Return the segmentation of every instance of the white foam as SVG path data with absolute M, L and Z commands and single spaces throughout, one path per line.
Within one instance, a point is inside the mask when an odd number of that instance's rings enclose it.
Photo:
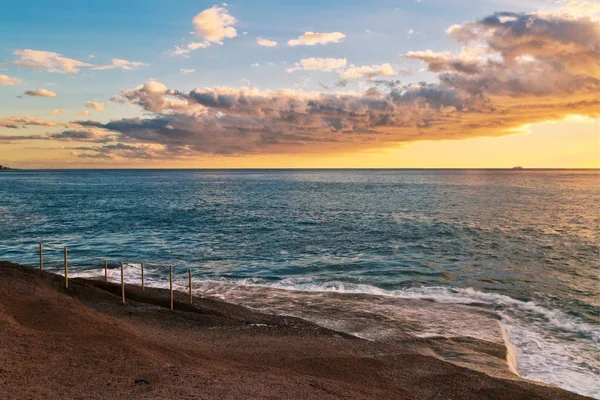
M 510 370 L 515 374 L 519 376 L 518 367 L 518 354 L 514 346 L 510 343 L 506 329 L 504 325 L 500 324 L 503 337 L 507 351 L 506 360 Z
M 508 365 L 524 378 L 555 385 L 574 392 L 600 399 L 600 366 L 596 357 L 600 335 L 599 330 L 558 310 L 553 310 L 542 307 L 530 301 L 521 301 L 505 295 L 481 292 L 471 288 L 423 287 L 389 291 L 369 285 L 334 281 L 317 283 L 309 277 L 288 278 L 278 282 L 270 283 L 258 279 L 230 280 L 212 280 L 212 284 L 229 282 L 241 285 L 256 285 L 296 291 L 307 291 L 368 294 L 413 299 L 429 300 L 437 303 L 462 305 L 485 310 L 499 317 L 503 328 L 508 351 Z
M 600 399 L 600 365 L 596 357 L 600 335 L 599 330 L 558 310 L 551 310 L 531 302 L 521 301 L 502 294 L 480 292 L 471 288 L 433 287 L 422 287 L 397 290 L 385 290 L 371 285 L 350 283 L 338 281 L 317 282 L 311 277 L 288 278 L 275 282 L 269 282 L 259 278 L 235 279 L 211 279 L 194 281 L 194 291 L 219 296 L 234 301 L 229 297 L 235 297 L 236 289 L 246 286 L 270 288 L 298 292 L 327 292 L 384 296 L 394 298 L 428 300 L 436 303 L 461 305 L 483 311 L 500 320 L 507 349 L 507 363 L 513 371 L 524 378 L 555 385 L 574 392 Z M 161 279 L 154 278 L 148 269 L 146 280 L 148 286 L 168 287 L 167 275 L 163 273 L 154 275 Z M 128 267 L 126 274 L 126 283 L 139 283 L 139 268 Z M 94 270 L 72 275 L 85 277 L 98 276 L 104 270 Z M 120 280 L 120 270 L 109 270 L 109 279 L 115 281 Z M 183 289 L 186 283 L 182 278 L 175 286 Z M 373 339 L 372 335 L 357 332 L 356 334 Z M 268 298 L 263 302 L 268 307 Z

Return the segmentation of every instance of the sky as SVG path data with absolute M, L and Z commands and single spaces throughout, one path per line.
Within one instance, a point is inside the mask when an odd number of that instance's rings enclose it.
M 600 168 L 600 3 L 581 0 L 376 0 L 364 1 L 344 0 L 297 1 L 237 0 L 221 4 L 197 0 L 144 0 L 88 2 L 79 0 L 0 0 L 0 164 L 18 168 L 512 168 Z

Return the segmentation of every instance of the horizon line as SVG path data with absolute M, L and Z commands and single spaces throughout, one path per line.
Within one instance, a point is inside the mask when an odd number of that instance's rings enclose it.
M 164 170 L 236 170 L 240 171 L 247 170 L 270 170 L 274 171 L 283 170 L 374 170 L 467 170 L 478 170 L 517 171 L 564 170 L 578 170 L 583 171 L 600 170 L 600 167 L 535 167 L 531 168 L 523 167 L 431 167 L 370 167 L 334 167 L 276 167 L 264 168 L 258 167 L 234 168 L 188 167 L 190 168 L 166 167 L 164 168 L 14 168 L 3 170 L 1 172 L 34 171 L 118 171 L 155 170 L 157 171 Z

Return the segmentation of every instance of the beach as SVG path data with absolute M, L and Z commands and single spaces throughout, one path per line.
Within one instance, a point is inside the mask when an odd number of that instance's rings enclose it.
M 362 399 L 581 399 L 586 398 L 557 388 L 539 385 L 518 378 L 504 379 L 455 365 L 423 354 L 423 349 L 434 344 L 432 340 L 409 338 L 393 344 L 373 342 L 323 328 L 301 319 L 263 314 L 215 299 L 195 297 L 192 305 L 188 304 L 186 295 L 178 292 L 175 298 L 175 311 L 170 311 L 168 293 L 161 289 L 142 289 L 132 285 L 126 287 L 127 304 L 121 304 L 120 287 L 114 283 L 78 278 L 70 280 L 69 289 L 64 289 L 64 277 L 2 261 L 0 268 L 0 357 L 3 361 L 0 371 L 0 390 L 4 398 L 91 398 L 171 398 L 232 399 L 292 398 L 315 399 L 343 398 Z M 506 351 L 482 342 L 476 345 L 498 359 L 506 356 Z

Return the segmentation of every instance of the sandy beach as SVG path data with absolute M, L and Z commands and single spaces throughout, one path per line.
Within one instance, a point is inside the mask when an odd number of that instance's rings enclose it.
M 416 349 L 428 344 L 416 338 L 405 346 L 376 343 L 335 332 L 296 318 L 265 315 L 215 299 L 195 297 L 193 305 L 186 304 L 186 294 L 177 293 L 174 313 L 168 309 L 168 293 L 164 290 L 127 286 L 127 304 L 121 304 L 119 285 L 93 280 L 71 279 L 69 289 L 65 289 L 63 277 L 6 262 L 0 263 L 0 397 L 10 399 L 108 399 L 134 398 L 239 399 L 340 399 L 580 399 L 584 397 L 556 388 L 539 385 L 518 378 L 502 379 L 426 356 Z M 501 358 L 507 355 L 500 349 L 490 349 L 490 355 Z

